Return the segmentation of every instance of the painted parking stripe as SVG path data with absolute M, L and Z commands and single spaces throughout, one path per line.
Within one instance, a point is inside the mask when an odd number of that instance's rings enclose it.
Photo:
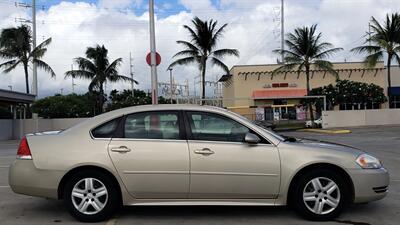
M 10 188 L 10 186 L 0 186 L 0 188 Z

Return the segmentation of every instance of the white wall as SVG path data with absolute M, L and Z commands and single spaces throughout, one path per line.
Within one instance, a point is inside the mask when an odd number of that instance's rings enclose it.
M 78 123 L 87 119 L 88 118 L 66 118 L 64 119 L 41 119 L 33 120 L 35 119 L 17 120 L 14 121 L 14 130 L 13 126 L 5 127 L 2 126 L 3 123 L 8 124 L 8 123 L 12 124 L 14 120 L 0 120 L 0 127 L 1 125 L 0 134 L 0 140 L 18 139 L 25 135 L 29 133 L 48 131 L 61 130 L 66 129 Z M 11 135 L 6 136 L 10 133 Z
M 323 128 L 342 127 L 366 126 L 381 125 L 396 125 L 396 124 L 400 125 L 400 109 L 377 109 L 373 110 L 360 110 L 338 111 L 326 111 L 322 113 L 323 124 Z
M 13 135 L 13 127 L 12 120 L 4 119 L 0 119 L 0 140 L 8 140 L 12 139 Z

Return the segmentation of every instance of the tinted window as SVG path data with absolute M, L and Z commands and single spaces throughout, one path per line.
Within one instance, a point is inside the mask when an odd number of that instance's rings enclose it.
M 246 134 L 250 131 L 248 128 L 233 120 L 225 117 L 214 114 L 198 112 L 188 112 L 188 116 L 191 129 L 192 137 L 195 140 L 219 141 L 228 142 L 243 142 Z
M 96 138 L 111 138 L 113 135 L 118 125 L 120 118 L 118 118 L 105 123 L 92 130 L 92 136 Z
M 124 132 L 125 138 L 151 139 L 180 139 L 180 134 L 178 114 L 177 112 L 153 112 L 132 114 L 126 117 Z

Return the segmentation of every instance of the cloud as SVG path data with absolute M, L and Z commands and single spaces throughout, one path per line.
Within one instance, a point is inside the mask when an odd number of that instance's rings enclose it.
M 120 69 L 120 74 L 129 75 L 129 52 L 132 52 L 135 77 L 140 83 L 138 87 L 142 89 L 150 89 L 150 69 L 145 61 L 145 56 L 149 51 L 148 12 L 137 14 L 134 7 L 145 4 L 141 1 L 121 0 L 114 1 L 108 0 L 103 0 L 98 3 L 72 2 L 62 2 L 38 13 L 38 42 L 42 42 L 45 38 L 52 37 L 53 41 L 44 59 L 49 64 L 53 67 L 57 75 L 55 80 L 39 69 L 39 79 L 40 97 L 57 93 L 62 87 L 64 93 L 71 93 L 71 79 L 64 79 L 64 73 L 71 68 L 73 58 L 84 55 L 85 49 L 96 44 L 104 44 L 109 50 L 110 61 L 122 56 L 124 62 Z M 228 66 L 242 64 L 275 63 L 278 56 L 271 51 L 280 47 L 279 38 L 276 34 L 279 23 L 273 21 L 280 6 L 280 0 L 265 1 L 223 0 L 214 3 L 208 0 L 195 1 L 185 0 L 179 0 L 186 10 L 178 10 L 176 5 L 165 4 L 158 5 L 164 17 L 156 17 L 156 39 L 157 51 L 162 55 L 162 62 L 158 69 L 158 81 L 166 81 L 170 78 L 166 67 L 172 62 L 171 57 L 182 48 L 176 44 L 176 40 L 188 40 L 188 34 L 182 25 L 189 24 L 194 15 L 198 16 L 203 19 L 216 19 L 219 25 L 229 23 L 218 47 L 225 48 L 237 48 L 240 52 L 240 58 L 228 57 L 224 59 Z M 381 21 L 388 12 L 400 11 L 400 5 L 394 0 L 374 0 L 352 1 L 322 0 L 315 1 L 301 0 L 287 0 L 285 11 L 286 15 L 285 22 L 286 32 L 292 31 L 295 27 L 309 25 L 317 23 L 319 31 L 323 32 L 323 39 L 332 43 L 336 46 L 346 49 L 332 58 L 333 61 L 360 60 L 361 56 L 351 54 L 348 50 L 358 45 L 362 44 L 370 17 L 374 16 Z M 12 85 L 15 90 L 24 91 L 24 77 L 21 67 L 9 74 L 0 74 L 0 88 L 7 89 L 7 85 Z M 193 79 L 199 72 L 196 65 L 189 66 L 176 66 L 173 71 L 176 80 L 182 83 L 188 78 L 193 94 Z M 0 12 L 0 28 L 16 25 L 13 18 L 17 15 L 28 17 L 28 12 L 9 6 Z M 214 80 L 224 72 L 209 64 L 207 72 L 207 79 Z M 86 92 L 89 81 L 74 80 L 78 84 L 74 89 L 80 93 Z M 130 88 L 129 82 L 128 83 L 107 84 L 107 90 Z M 212 89 L 208 87 L 208 93 L 212 94 Z
M 142 5 L 143 0 L 100 0 L 98 4 L 100 8 L 107 8 L 111 9 L 120 8 L 125 8 L 131 6 L 133 3 L 133 6 L 138 7 Z

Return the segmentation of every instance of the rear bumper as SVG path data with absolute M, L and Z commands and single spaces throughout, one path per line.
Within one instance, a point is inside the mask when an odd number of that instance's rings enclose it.
M 43 170 L 37 169 L 34 165 L 33 160 L 20 160 L 16 159 L 10 167 L 9 174 L 9 184 L 11 188 L 15 193 L 34 196 L 58 199 L 58 185 L 64 172 L 59 171 L 55 171 Z
M 354 169 L 349 171 L 354 185 L 354 203 L 363 203 L 378 200 L 383 198 L 387 195 L 389 183 L 389 172 L 384 168 L 379 169 Z

